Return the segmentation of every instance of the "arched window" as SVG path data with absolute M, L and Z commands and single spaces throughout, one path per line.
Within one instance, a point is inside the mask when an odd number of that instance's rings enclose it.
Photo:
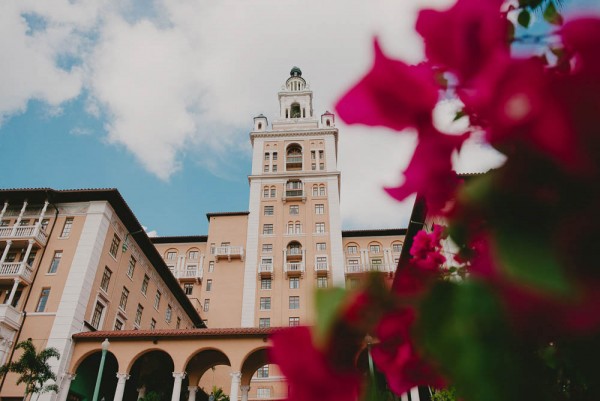
M 358 244 L 356 243 L 349 243 L 346 247 L 346 253 L 349 255 L 358 255 L 360 248 Z
M 258 128 L 259 130 L 262 129 L 262 123 L 259 122 L 258 124 Z
M 265 198 L 269 198 L 269 187 L 267 186 L 265 186 L 263 192 L 263 197 Z
M 291 144 L 287 147 L 286 154 L 286 170 L 301 170 L 302 168 L 303 157 L 302 154 L 302 147 L 298 144 Z
M 288 244 L 287 249 L 287 255 L 289 256 L 293 256 L 302 255 L 302 247 L 300 243 L 296 241 L 293 241 Z
M 372 242 L 370 243 L 369 244 L 369 252 L 373 254 L 378 254 L 382 253 L 382 247 L 381 243 L 377 242 Z
M 290 117 L 293 118 L 300 118 L 301 116 L 301 109 L 299 104 L 297 103 L 293 103 L 290 107 Z
M 289 234 L 293 234 L 294 232 L 294 223 L 290 221 L 289 223 L 288 221 L 287 229 L 287 233 Z
M 326 122 L 326 126 L 328 126 L 329 128 L 330 124 L 330 120 L 327 120 Z M 259 125 L 259 130 L 260 128 L 260 123 Z
M 270 196 L 271 198 L 275 198 L 276 196 L 276 188 L 275 186 L 271 186 L 270 189 Z
M 318 185 L 313 185 L 312 190 L 312 196 L 318 196 L 318 194 L 319 190 Z
M 319 196 L 324 196 L 326 195 L 326 191 L 325 186 L 326 185 L 323 184 L 319 185 Z
M 296 221 L 295 224 L 295 233 L 297 234 L 301 234 L 302 230 L 301 229 L 301 223 L 298 221 Z

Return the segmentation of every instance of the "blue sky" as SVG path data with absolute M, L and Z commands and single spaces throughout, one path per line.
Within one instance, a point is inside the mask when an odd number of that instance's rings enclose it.
M 439 7 L 449 6 L 452 0 L 374 0 L 370 2 L 348 0 L 323 3 L 317 0 L 207 1 L 187 2 L 106 0 L 95 2 L 7 0 L 0 3 L 0 89 L 0 146 L 2 150 L 0 187 L 50 187 L 58 189 L 106 187 L 118 188 L 142 224 L 162 235 L 207 234 L 206 212 L 248 210 L 247 174 L 250 170 L 250 146 L 248 136 L 253 116 L 262 113 L 272 119 L 277 110 L 276 94 L 293 65 L 300 65 L 315 94 L 315 114 L 330 110 L 336 98 L 370 67 L 372 35 L 377 34 L 387 52 L 415 63 L 422 58 L 422 44 L 412 29 L 418 9 L 429 4 Z M 411 208 L 411 200 L 398 204 L 386 197 L 380 187 L 399 183 L 415 143 L 413 134 L 398 135 L 389 131 L 340 126 L 340 166 L 342 173 L 342 218 L 344 228 L 405 227 Z M 472 144 L 468 171 L 487 168 L 496 163 L 496 157 Z M 597 0 L 566 1 L 567 9 L 599 9 Z

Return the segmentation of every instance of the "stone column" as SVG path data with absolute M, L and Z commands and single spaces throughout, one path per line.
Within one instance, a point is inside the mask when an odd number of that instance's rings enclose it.
M 116 376 L 118 378 L 114 399 L 113 401 L 122 401 L 125 388 L 126 382 L 130 377 L 127 373 L 117 373 Z
M 35 240 L 32 239 L 28 240 L 28 246 L 24 255 L 22 258 L 21 267 L 21 274 L 24 274 L 25 270 L 25 266 L 26 264 L 32 249 L 33 243 L 34 245 L 34 241 Z
M 1 211 L 0 212 L 0 219 L 2 219 L 3 218 L 6 211 L 9 203 L 6 200 L 4 204 L 4 205 Z
M 241 388 L 241 401 L 248 401 L 248 399 L 250 387 L 249 385 L 243 385 L 239 388 Z
M 199 388 L 196 386 L 188 386 L 188 393 L 189 391 L 188 401 L 195 401 L 196 397 L 196 394 Z
M 20 280 L 19 278 L 15 278 L 14 281 L 13 286 L 10 293 L 9 297 L 6 303 L 7 305 L 11 305 L 18 287 Z
M 233 372 L 231 373 L 230 374 L 232 379 L 231 380 L 230 397 L 230 401 L 236 401 L 238 400 L 238 396 L 241 378 L 241 372 Z
M 7 240 L 6 242 L 6 246 L 0 258 L 0 265 L 4 262 L 6 258 L 12 243 L 12 240 Z
M 401 396 L 401 401 L 408 401 L 408 393 L 403 393 Z
M 180 397 L 182 382 L 183 378 L 185 378 L 186 374 L 185 372 L 173 372 L 174 381 L 174 385 L 172 395 L 171 401 L 179 401 Z
M 418 387 L 412 387 L 410 391 L 411 401 L 420 401 L 419 390 L 418 392 Z
M 144 397 L 146 393 L 146 388 L 143 384 L 141 387 L 137 389 L 138 393 L 138 397 L 137 398 L 138 400 Z
M 60 390 L 57 397 L 57 401 L 66 401 L 69 391 L 72 380 L 74 380 L 76 376 L 76 374 L 68 373 L 63 374 L 63 378 L 60 386 Z
M 12 234 L 14 237 L 19 226 L 26 209 L 28 203 L 26 202 L 28 201 L 24 201 L 23 206 L 17 219 L 13 227 Z
M 35 237 L 38 233 L 42 224 L 43 219 L 45 215 L 49 202 L 46 200 L 38 218 L 38 222 L 34 230 L 34 235 Z

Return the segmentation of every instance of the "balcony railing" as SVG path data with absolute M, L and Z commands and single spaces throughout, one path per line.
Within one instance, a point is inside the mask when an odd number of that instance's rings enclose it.
M 0 239 L 19 238 L 27 239 L 30 238 L 34 238 L 43 245 L 45 245 L 47 241 L 47 234 L 40 228 L 36 230 L 37 226 L 16 226 L 12 226 L 0 227 Z
M 288 156 L 286 159 L 286 164 L 302 164 L 303 160 L 303 157 L 301 156 Z
M 0 322 L 8 325 L 17 330 L 21 323 L 21 312 L 20 312 L 12 306 L 7 304 L 0 304 Z
M 29 282 L 33 271 L 31 266 L 25 262 L 5 262 L 0 265 L 0 278 L 21 278 Z
M 273 264 L 260 264 L 259 267 L 259 273 L 273 273 L 274 267 L 273 269 Z
M 300 273 L 304 272 L 304 263 L 285 263 L 285 270 L 287 273 L 291 273 L 300 272 Z
M 304 191 L 305 190 L 297 189 L 286 189 L 285 193 L 283 197 L 283 201 L 298 200 L 306 201 L 306 195 Z
M 243 259 L 243 255 L 244 249 L 240 246 L 220 246 L 215 248 L 215 255 L 217 259 L 226 257 L 229 261 L 232 258 L 238 258 Z
M 328 263 L 326 262 L 317 262 L 315 265 L 315 271 L 318 272 L 325 272 L 329 271 Z
M 396 265 L 384 264 L 347 264 L 344 271 L 348 274 L 359 273 L 371 272 L 375 271 L 384 272 L 394 272 L 396 269 Z
M 197 267 L 189 267 L 182 270 L 178 270 L 171 266 L 169 266 L 169 269 L 172 273 L 177 279 L 193 279 L 201 281 L 203 277 L 203 268 Z

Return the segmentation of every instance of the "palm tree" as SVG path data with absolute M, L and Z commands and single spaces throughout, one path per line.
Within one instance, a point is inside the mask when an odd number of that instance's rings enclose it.
M 230 397 L 224 393 L 222 388 L 213 385 L 212 391 L 211 394 L 214 398 L 212 399 L 215 401 L 230 401 Z
M 47 384 L 48 381 L 56 381 L 56 375 L 51 369 L 48 360 L 53 357 L 59 359 L 61 355 L 56 348 L 46 348 L 38 353 L 30 338 L 25 341 L 21 342 L 16 345 L 16 349 L 23 349 L 23 352 L 18 360 L 14 362 L 10 362 L 0 367 L 0 376 L 4 375 L 9 372 L 13 372 L 21 375 L 15 384 L 25 383 L 25 392 L 23 401 L 26 401 L 28 396 L 34 393 L 38 393 L 38 399 L 40 394 L 53 391 L 58 392 L 58 386 L 54 383 Z

